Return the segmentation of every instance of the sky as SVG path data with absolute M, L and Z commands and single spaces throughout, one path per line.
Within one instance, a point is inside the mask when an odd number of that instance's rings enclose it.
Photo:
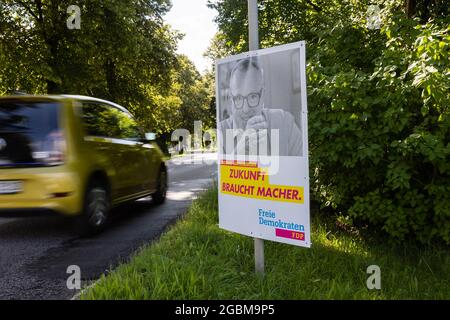
M 184 39 L 179 42 L 178 49 L 178 53 L 185 54 L 193 61 L 199 72 L 203 71 L 210 68 L 212 62 L 202 56 L 207 49 L 213 36 L 217 31 L 217 27 L 213 20 L 216 14 L 215 10 L 209 9 L 206 5 L 208 0 L 172 0 L 172 9 L 166 14 L 165 19 L 168 24 L 172 25 L 173 28 L 185 34 Z

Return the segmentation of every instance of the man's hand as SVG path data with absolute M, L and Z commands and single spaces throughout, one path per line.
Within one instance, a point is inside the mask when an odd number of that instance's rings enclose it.
M 267 129 L 268 125 L 263 115 L 259 115 L 253 117 L 248 120 L 246 128 L 244 134 L 240 136 L 237 144 L 236 151 L 238 155 L 258 155 L 258 144 L 263 150 L 267 150 Z
M 264 116 L 262 115 L 258 115 L 251 118 L 247 121 L 246 130 L 251 129 L 259 130 L 260 129 L 266 129 L 268 128 L 268 124 Z

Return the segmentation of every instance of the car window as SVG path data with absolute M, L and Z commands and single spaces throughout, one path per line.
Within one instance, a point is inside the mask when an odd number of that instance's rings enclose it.
M 116 110 L 116 117 L 120 132 L 120 138 L 130 140 L 137 140 L 142 138 L 142 135 L 140 131 L 139 127 L 136 122 L 131 115 L 118 109 L 114 109 Z
M 82 108 L 83 120 L 87 134 L 91 136 L 110 137 L 114 137 L 119 135 L 120 131 L 118 127 L 114 116 L 109 108 L 105 105 L 94 103 L 83 103 Z
M 135 140 L 142 138 L 142 136 L 136 121 L 131 116 L 131 115 L 113 106 L 99 103 L 92 103 L 83 103 L 83 119 L 88 135 L 105 137 L 122 139 Z
M 4 100 L 0 102 L 0 167 L 11 165 L 35 165 L 41 163 L 42 154 L 48 154 L 54 151 L 54 145 L 60 142 L 62 135 L 58 122 L 59 104 L 55 102 L 35 101 Z

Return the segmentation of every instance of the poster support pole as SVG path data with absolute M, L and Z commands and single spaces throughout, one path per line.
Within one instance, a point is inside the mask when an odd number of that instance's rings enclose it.
M 258 13 L 257 0 L 248 0 L 248 10 L 249 32 L 249 49 L 250 51 L 259 49 L 258 19 Z M 255 270 L 257 274 L 264 275 L 264 239 L 254 238 L 255 264 Z
M 258 50 L 259 48 L 258 16 L 258 13 L 257 0 L 248 0 L 248 8 L 249 30 L 249 49 L 252 50 Z

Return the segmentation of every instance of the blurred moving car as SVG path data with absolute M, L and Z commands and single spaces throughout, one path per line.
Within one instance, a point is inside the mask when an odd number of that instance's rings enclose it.
M 154 141 L 155 135 L 151 133 L 145 134 L 128 111 L 124 108 L 112 102 L 84 96 L 60 95 L 62 96 L 20 96 L 0 97 L 0 216 L 21 216 L 27 212 L 33 214 L 41 210 L 55 212 L 68 216 L 77 216 L 84 233 L 101 231 L 106 225 L 110 208 L 124 202 L 131 201 L 150 195 L 157 204 L 164 202 L 167 188 L 167 172 L 162 153 Z

